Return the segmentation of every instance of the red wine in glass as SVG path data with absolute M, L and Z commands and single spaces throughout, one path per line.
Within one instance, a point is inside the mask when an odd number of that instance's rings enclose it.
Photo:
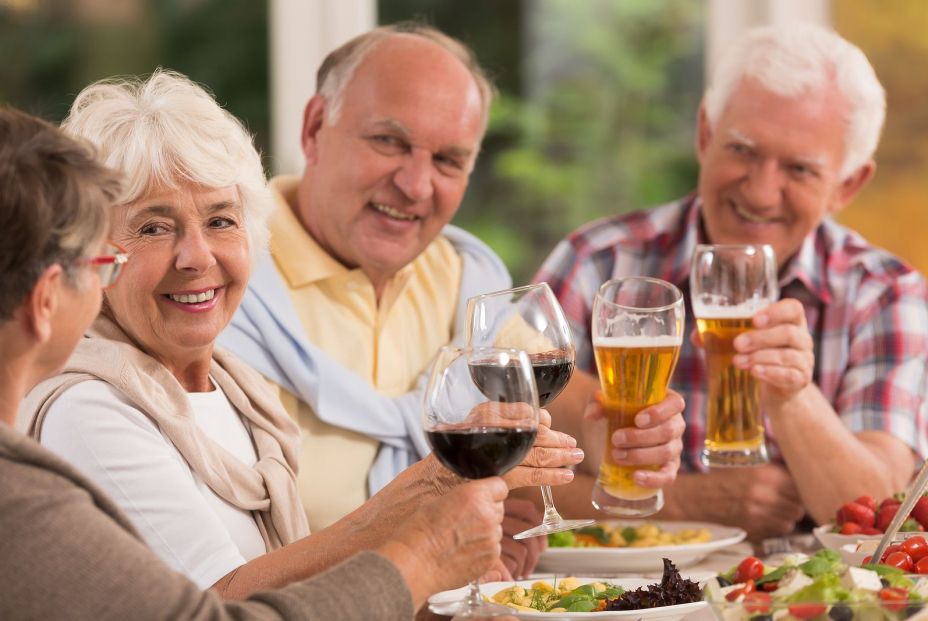
M 504 474 L 520 463 L 534 442 L 537 429 L 524 429 L 516 427 L 470 427 L 466 428 L 440 428 L 426 432 L 430 444 L 435 454 L 444 465 L 463 478 L 476 479 Z

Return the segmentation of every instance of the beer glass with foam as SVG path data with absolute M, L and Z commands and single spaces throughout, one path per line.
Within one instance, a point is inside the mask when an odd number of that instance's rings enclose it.
M 612 435 L 616 430 L 634 426 L 634 418 L 642 410 L 663 400 L 679 355 L 684 329 L 684 304 L 682 292 L 670 283 L 654 278 L 633 277 L 607 281 L 600 288 L 594 299 L 592 322 L 593 345 L 602 391 L 602 402 L 608 427 L 605 443 L 605 451 L 598 478 L 592 493 L 592 503 L 596 508 L 620 516 L 638 517 L 653 514 L 663 506 L 662 490 L 638 486 L 631 477 L 637 469 L 656 469 L 660 466 L 628 466 L 617 464 L 612 454 Z
M 758 399 L 758 385 L 749 370 L 736 368 L 733 363 L 734 350 L 733 341 L 738 335 L 752 329 L 752 319 L 757 312 L 778 300 L 777 265 L 773 248 L 768 245 L 698 245 L 692 263 L 690 280 L 692 307 L 705 355 L 708 388 L 706 418 L 706 435 L 701 461 L 709 467 L 752 466 L 767 463 L 763 418 Z

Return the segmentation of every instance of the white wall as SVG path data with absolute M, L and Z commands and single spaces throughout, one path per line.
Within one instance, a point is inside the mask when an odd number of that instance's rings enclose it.
M 803 21 L 826 25 L 831 24 L 830 7 L 830 0 L 708 0 L 708 7 L 706 25 L 706 51 L 705 68 L 707 79 L 711 74 L 717 60 L 727 47 L 744 30 L 758 25 Z
M 351 38 L 376 25 L 376 0 L 271 0 L 269 4 L 270 51 L 271 149 L 271 174 L 302 172 L 303 159 L 299 143 L 303 108 L 315 90 L 315 72 L 321 62 L 329 52 Z

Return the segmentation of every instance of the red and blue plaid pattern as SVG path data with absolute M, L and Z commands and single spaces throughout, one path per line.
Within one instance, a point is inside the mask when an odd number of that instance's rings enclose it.
M 781 298 L 794 298 L 803 303 L 815 346 L 814 381 L 851 431 L 880 430 L 897 437 L 923 457 L 928 453 L 928 401 L 928 292 L 923 276 L 900 260 L 866 242 L 861 236 L 827 219 L 806 238 L 798 254 L 788 263 L 780 277 Z M 694 195 L 649 211 L 605 218 L 583 226 L 557 245 L 534 279 L 548 282 L 561 303 L 573 330 L 578 368 L 595 374 L 590 328 L 593 297 L 602 283 L 608 279 L 637 275 L 657 277 L 678 285 L 686 296 L 686 336 L 671 386 L 687 400 L 682 471 L 702 470 L 698 457 L 703 446 L 705 417 L 705 370 L 700 355 L 687 338 L 695 326 L 689 296 L 688 278 L 691 258 L 696 245 L 705 242 L 698 198 Z M 779 455 L 768 427 L 768 446 L 773 456 Z

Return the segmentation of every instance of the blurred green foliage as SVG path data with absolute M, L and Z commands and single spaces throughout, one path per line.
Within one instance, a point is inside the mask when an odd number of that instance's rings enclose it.
M 63 120 L 75 95 L 90 82 L 111 76 L 150 74 L 157 66 L 174 69 L 207 86 L 224 106 L 247 123 L 263 153 L 266 149 L 269 137 L 267 0 L 120 0 L 109 5 L 99 2 L 81 2 L 73 0 L 40 0 L 33 3 L 0 4 L 0 58 L 0 100 L 53 121 Z

